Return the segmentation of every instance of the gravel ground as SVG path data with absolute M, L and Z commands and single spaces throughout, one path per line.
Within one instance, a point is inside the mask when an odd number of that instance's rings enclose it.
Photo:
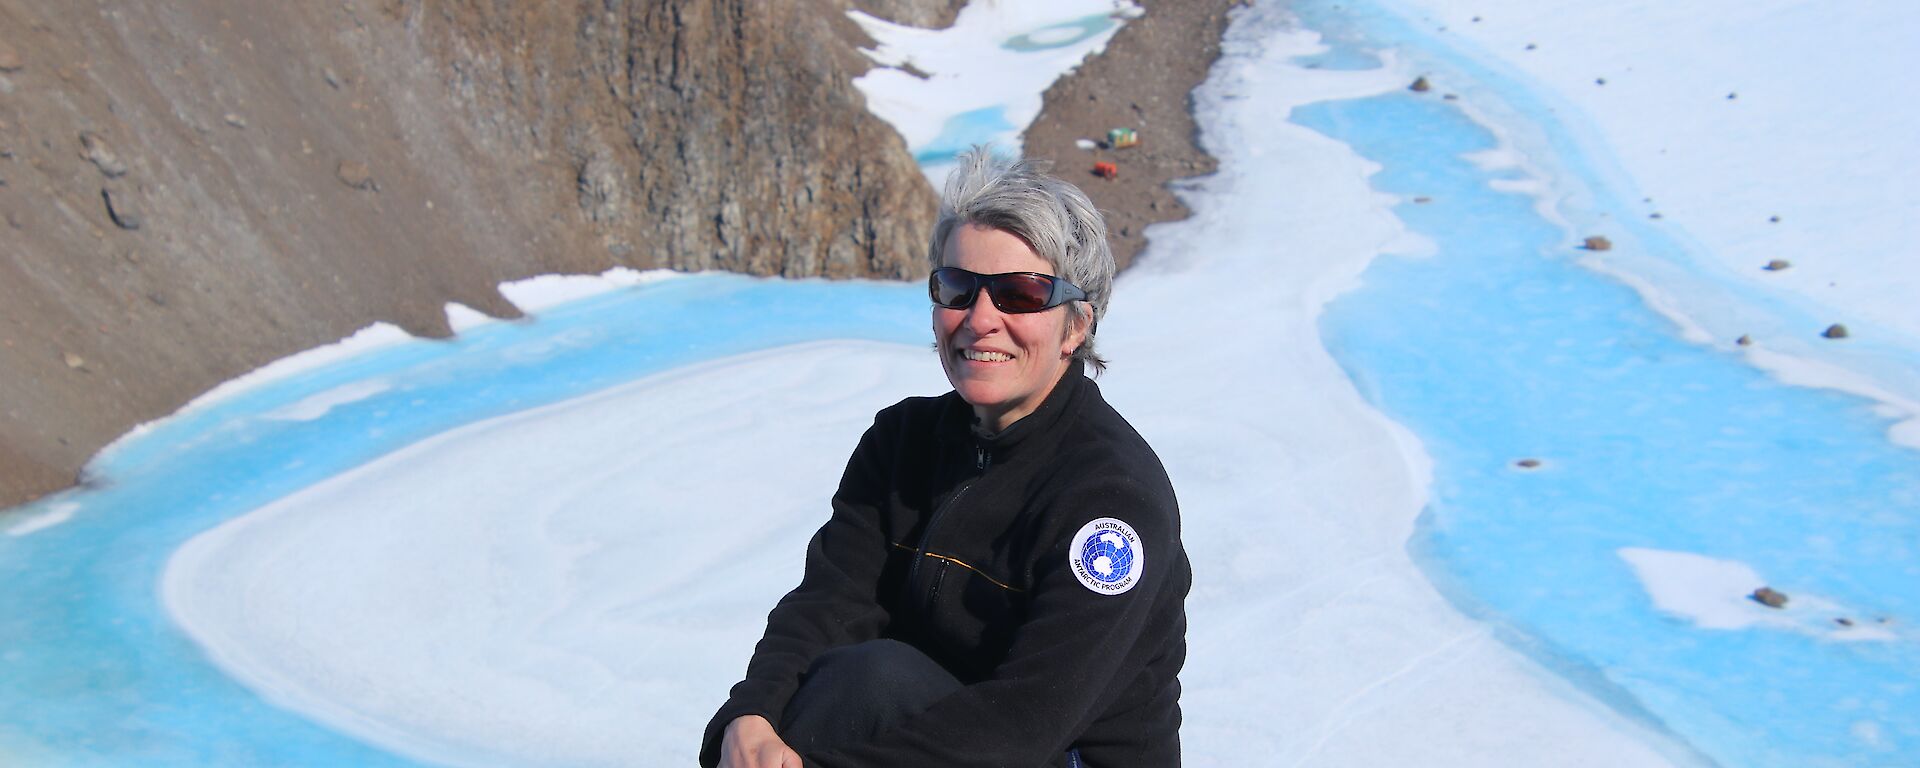
M 1165 186 L 1171 180 L 1212 173 L 1217 162 L 1196 146 L 1197 133 L 1191 110 L 1191 91 L 1204 80 L 1217 55 L 1228 11 L 1238 0 L 1163 0 L 1143 3 L 1145 15 L 1122 26 L 1102 54 L 1092 58 L 1047 91 L 1042 112 L 1023 137 L 1027 156 L 1052 160 L 1056 173 L 1081 185 L 1106 214 L 1116 257 L 1124 270 L 1145 245 L 1143 231 L 1149 224 L 1186 218 L 1188 211 Z M 1075 140 L 1104 141 L 1110 128 L 1136 128 L 1142 141 L 1139 146 L 1122 149 L 1079 149 Z M 1119 171 L 1116 179 L 1102 179 L 1092 172 L 1095 162 L 1113 162 Z

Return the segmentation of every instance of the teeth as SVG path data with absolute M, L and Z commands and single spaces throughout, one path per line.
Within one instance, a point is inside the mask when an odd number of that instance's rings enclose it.
M 968 350 L 962 350 L 963 356 L 968 360 L 984 362 L 998 362 L 1012 360 L 1011 356 L 1003 353 Z

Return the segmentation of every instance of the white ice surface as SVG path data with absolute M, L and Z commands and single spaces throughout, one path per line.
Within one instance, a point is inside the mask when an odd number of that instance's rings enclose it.
M 993 139 L 997 147 L 1018 154 L 1021 134 L 1040 113 L 1044 90 L 1090 55 L 1102 49 L 1115 30 L 1110 29 L 1073 44 L 1040 51 L 1017 51 L 1002 47 L 1003 41 L 1054 25 L 1097 14 L 1134 15 L 1139 8 L 1123 0 L 1049 0 L 1045 2 L 969 2 L 947 29 L 931 30 L 895 24 L 855 10 L 848 14 L 878 45 L 864 52 L 879 65 L 853 82 L 865 95 L 869 110 L 895 128 L 913 151 L 918 151 L 940 136 L 948 118 L 979 109 L 1001 106 L 1011 129 Z M 946 165 L 925 169 L 936 189 L 943 183 Z M 927 76 L 924 80 L 904 68 L 909 65 Z
M 425 759 L 480 763 L 689 764 L 701 726 L 743 668 L 771 602 L 798 578 L 805 540 L 822 516 L 845 457 L 874 410 L 903 396 L 945 390 L 938 364 L 920 347 L 825 342 L 715 362 L 552 407 L 483 422 L 425 441 L 216 528 L 190 542 L 168 563 L 163 592 L 174 617 L 232 675 L 268 697 L 350 733 Z M 1298 104 L 1402 88 L 1406 72 L 1314 72 L 1285 64 L 1315 45 L 1308 35 L 1281 32 L 1260 59 L 1227 62 L 1200 96 L 1202 125 L 1223 169 L 1192 196 L 1195 219 L 1152 230 L 1152 257 L 1121 278 L 1100 342 L 1116 363 L 1101 387 L 1164 457 L 1185 509 L 1185 541 L 1196 568 L 1184 689 L 1188 765 L 1655 765 L 1680 752 L 1494 640 L 1490 629 L 1453 611 L 1409 559 L 1404 547 L 1424 500 L 1431 466 L 1415 437 L 1370 409 L 1320 344 L 1314 318 L 1382 249 L 1413 247 L 1356 155 L 1315 133 L 1274 119 Z M 1263 275 L 1259 300 L 1215 302 L 1195 313 L 1191 301 L 1248 274 Z
M 457 334 L 473 328 L 496 322 L 496 318 L 491 317 L 477 310 L 457 302 L 449 302 L 444 305 L 444 310 L 448 320 L 450 328 Z
M 546 308 L 628 287 L 671 278 L 681 274 L 671 270 L 661 269 L 640 271 L 624 267 L 616 267 L 597 275 L 542 275 L 501 284 L 498 290 L 523 313 L 534 314 Z
M 67 502 L 53 505 L 45 511 L 18 521 L 7 528 L 7 535 L 14 537 L 25 536 L 67 522 L 80 507 L 78 503 Z
M 1591 128 L 1642 195 L 1653 199 L 1633 216 L 1659 211 L 1664 224 L 1681 229 L 1740 279 L 1795 290 L 1831 308 L 1856 331 L 1888 328 L 1920 340 L 1920 315 L 1912 304 L 1920 292 L 1914 247 L 1920 238 L 1920 141 L 1920 115 L 1908 75 L 1920 67 L 1920 2 L 1807 3 L 1796 0 L 1699 0 L 1681 3 L 1596 3 L 1491 0 L 1463 4 L 1429 0 L 1389 0 L 1457 36 L 1548 89 L 1576 112 L 1561 119 Z M 1791 260 L 1792 269 L 1770 273 L 1759 268 L 1774 258 Z
M 391 382 L 376 378 L 356 381 L 314 394 L 288 405 L 263 414 L 263 418 L 287 421 L 311 421 L 323 417 L 335 407 L 366 399 L 387 391 L 391 388 Z
M 1781 0 L 1609 4 L 1496 0 L 1466 4 L 1424 0 L 1384 0 L 1439 38 L 1449 39 L 1548 97 L 1548 105 L 1598 163 L 1595 169 L 1628 207 L 1603 214 L 1638 219 L 1659 212 L 1658 229 L 1706 259 L 1709 278 L 1773 296 L 1812 320 L 1786 317 L 1674 279 L 1674 274 L 1622 254 L 1588 257 L 1585 263 L 1629 283 L 1698 342 L 1725 345 L 1739 335 L 1752 334 L 1747 361 L 1788 383 L 1836 389 L 1888 404 L 1893 442 L 1920 449 L 1920 386 L 1910 363 L 1920 349 L 1920 257 L 1920 174 L 1920 113 L 1904 74 L 1920 68 L 1920 3 L 1862 2 L 1828 5 Z M 1829 322 L 1846 323 L 1852 338 L 1837 343 L 1818 336 Z M 1436 91 L 1466 90 L 1466 103 L 1477 102 L 1476 84 L 1438 81 Z M 1601 233 L 1620 235 L 1620 221 L 1594 223 Z M 1775 258 L 1793 265 L 1777 272 L 1760 268 Z
M 1757 589 L 1771 584 L 1747 564 L 1693 553 L 1639 548 L 1621 548 L 1617 554 L 1631 566 L 1655 607 L 1704 629 L 1738 630 L 1758 627 L 1794 631 L 1841 640 L 1892 640 L 1895 634 L 1875 619 L 1849 610 L 1823 597 L 1804 594 L 1773 584 L 1790 597 L 1783 608 L 1769 608 L 1750 598 Z M 1837 619 L 1845 619 L 1851 624 L 1841 624 Z
M 797 346 L 687 368 L 556 405 L 477 423 L 426 440 L 216 528 L 176 552 L 161 590 L 172 615 L 230 672 L 269 698 L 347 732 L 427 760 L 488 764 L 688 765 L 705 719 L 743 668 L 772 602 L 797 580 L 807 538 L 818 524 L 849 451 L 877 409 L 908 393 L 937 393 L 945 387 L 937 361 L 922 347 L 839 341 Z

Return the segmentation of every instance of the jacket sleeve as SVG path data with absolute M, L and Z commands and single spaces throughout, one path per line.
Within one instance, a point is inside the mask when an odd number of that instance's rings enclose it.
M 832 502 L 832 515 L 809 541 L 802 582 L 782 598 L 769 614 L 766 631 L 756 646 L 744 679 L 731 688 L 728 699 L 705 728 L 699 759 L 702 766 L 717 766 L 725 726 L 740 716 L 759 714 L 777 726 L 786 705 L 812 661 L 826 650 L 879 637 L 889 618 L 876 597 L 889 546 L 878 524 L 878 511 L 888 489 L 888 411 L 883 411 L 863 436 L 847 466 Z
M 908 765 L 977 766 L 1037 766 L 1055 762 L 1105 708 L 1103 698 L 1143 670 L 1146 658 L 1135 646 L 1153 616 L 1156 597 L 1182 559 L 1178 542 L 1177 515 L 1169 498 L 1153 494 L 1126 478 L 1112 478 L 1062 498 L 1074 509 L 1046 512 L 1061 523 L 1048 547 L 1038 551 L 1027 621 L 1018 629 L 1007 657 L 988 680 L 969 685 L 904 723 L 881 732 L 873 741 L 852 747 L 803 756 L 809 768 L 873 768 Z M 1068 549 L 1080 526 L 1106 516 L 1128 523 L 1140 537 L 1143 553 L 1140 582 L 1122 594 L 1100 594 L 1083 585 L 1069 568 Z

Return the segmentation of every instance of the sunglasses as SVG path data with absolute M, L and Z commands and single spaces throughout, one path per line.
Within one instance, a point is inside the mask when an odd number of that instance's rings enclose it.
M 954 267 L 943 267 L 932 271 L 929 281 L 930 298 L 935 305 L 952 309 L 966 309 L 972 305 L 982 287 L 987 288 L 993 305 L 1003 313 L 1017 314 L 1039 312 L 1070 301 L 1089 299 L 1086 292 L 1062 278 L 1033 272 L 1015 272 L 985 275 Z

